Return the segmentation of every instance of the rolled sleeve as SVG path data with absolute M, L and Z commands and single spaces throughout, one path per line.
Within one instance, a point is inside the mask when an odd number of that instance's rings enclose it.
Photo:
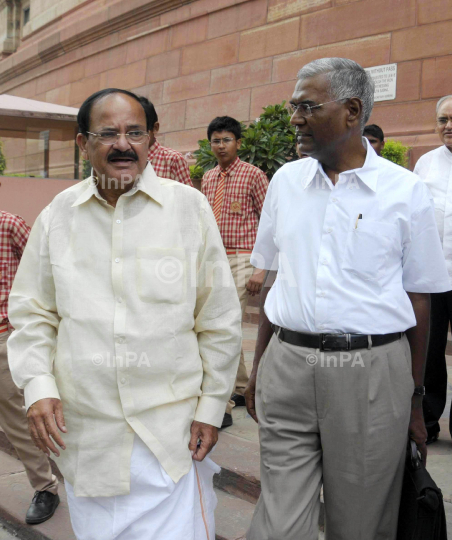
M 273 197 L 275 177 L 271 182 L 267 191 L 260 218 L 256 240 L 250 261 L 253 266 L 259 269 L 274 270 L 278 270 L 278 249 L 275 243 L 274 236 L 274 232 L 276 216 L 276 206 Z
M 33 227 L 19 266 L 9 298 L 9 318 L 14 330 L 8 341 L 8 360 L 12 377 L 16 385 L 24 390 L 27 408 L 37 400 L 45 398 L 60 398 L 53 374 L 53 361 L 60 318 L 56 307 L 55 288 L 50 261 L 47 235 L 48 229 L 49 208 L 46 208 L 37 219 Z
M 213 213 L 205 197 L 202 208 L 202 223 L 204 241 L 198 256 L 197 285 L 197 297 L 195 313 L 195 330 L 203 366 L 202 392 L 195 415 L 195 420 L 220 427 L 223 419 L 226 404 L 232 392 L 236 377 L 241 347 L 241 308 L 228 261 Z
M 444 256 L 438 232 L 431 198 L 426 187 L 421 184 L 423 191 L 422 202 L 411 216 L 411 234 L 410 241 L 404 246 L 403 255 L 403 287 L 407 292 L 426 293 L 437 293 L 449 291 L 451 287 Z

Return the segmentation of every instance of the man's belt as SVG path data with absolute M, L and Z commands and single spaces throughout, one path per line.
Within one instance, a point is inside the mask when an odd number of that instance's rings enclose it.
M 247 250 L 237 249 L 226 248 L 226 253 L 227 255 L 246 254 L 251 254 L 252 252 L 251 250 Z
M 272 324 L 272 327 L 279 340 L 286 342 L 293 345 L 316 349 L 323 351 L 343 351 L 359 349 L 369 349 L 394 342 L 402 338 L 403 334 L 399 332 L 381 335 L 345 334 L 337 334 L 325 333 L 323 334 L 292 331 Z

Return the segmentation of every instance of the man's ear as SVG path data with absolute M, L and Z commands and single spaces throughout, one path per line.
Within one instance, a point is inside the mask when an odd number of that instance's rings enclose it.
M 237 149 L 238 151 L 241 147 L 242 143 L 242 139 L 237 139 Z
M 154 132 L 154 135 L 157 135 L 159 131 L 160 126 L 158 121 L 156 122 L 155 123 L 152 131 Z
M 86 147 L 87 143 L 87 137 L 81 133 L 78 133 L 76 137 L 76 142 L 81 152 L 83 159 L 88 160 L 89 160 L 87 149 Z
M 385 142 L 383 139 L 381 148 L 382 150 L 385 146 Z
M 357 122 L 359 123 L 361 118 L 362 112 L 362 101 L 358 98 L 354 97 L 349 99 L 348 103 L 348 107 L 347 124 L 350 125 L 354 124 Z

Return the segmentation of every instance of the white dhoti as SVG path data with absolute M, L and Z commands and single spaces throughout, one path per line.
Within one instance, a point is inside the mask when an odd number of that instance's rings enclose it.
M 131 460 L 130 494 L 112 497 L 75 497 L 72 486 L 67 482 L 65 484 L 72 525 L 77 540 L 215 540 L 215 530 L 214 513 L 217 501 L 213 486 L 213 475 L 221 470 L 208 456 L 203 462 L 193 462 L 193 468 L 176 484 L 168 476 L 154 455 L 136 435 Z

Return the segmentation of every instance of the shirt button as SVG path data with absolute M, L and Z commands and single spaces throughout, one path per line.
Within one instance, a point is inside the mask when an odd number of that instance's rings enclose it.
M 125 384 L 126 382 L 126 378 L 124 377 L 123 376 L 120 380 L 121 384 Z
M 329 233 L 331 233 L 333 229 L 330 227 L 331 228 L 327 228 L 326 232 Z
M 325 329 L 325 325 L 319 325 L 319 329 L 323 329 L 321 330 Z
M 331 202 L 335 202 L 333 203 L 337 202 L 337 199 L 335 198 L 330 199 L 333 201 Z
M 118 338 L 117 342 L 118 340 L 118 344 L 119 342 L 120 344 L 124 343 L 125 339 L 124 341 L 124 338 Z
M 325 297 L 326 295 L 326 294 L 323 290 L 320 294 L 321 297 Z
M 118 263 L 120 262 L 120 259 L 119 258 L 115 258 L 115 262 Z
M 117 222 L 115 223 L 120 224 L 121 222 L 121 220 L 119 219 L 115 221 Z
M 118 297 L 117 301 L 118 303 L 122 303 L 122 297 Z
M 321 259 L 323 260 L 321 261 L 323 265 L 327 265 L 328 263 L 329 262 L 325 259 Z

